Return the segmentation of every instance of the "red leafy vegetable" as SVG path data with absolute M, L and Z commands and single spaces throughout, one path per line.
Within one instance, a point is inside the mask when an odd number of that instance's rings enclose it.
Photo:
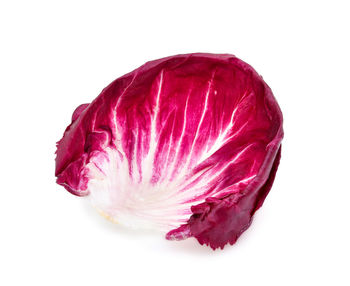
M 174 56 L 149 62 L 116 80 L 106 87 L 92 103 L 79 106 L 73 114 L 72 119 L 57 147 L 56 168 L 57 183 L 62 185 L 73 194 L 80 196 L 90 196 L 92 204 L 107 217 L 122 224 L 135 228 L 150 228 L 165 232 L 167 239 L 183 239 L 194 236 L 201 244 L 210 245 L 213 249 L 234 243 L 243 231 L 249 227 L 254 213 L 261 206 L 273 183 L 281 155 L 282 125 L 282 114 L 270 89 L 252 67 L 232 55 L 198 54 L 187 54 Z

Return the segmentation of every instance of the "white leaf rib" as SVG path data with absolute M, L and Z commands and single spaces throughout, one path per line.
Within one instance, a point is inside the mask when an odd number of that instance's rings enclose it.
M 135 138 L 134 143 L 133 153 L 132 164 L 132 179 L 136 182 L 140 182 L 142 175 L 142 173 L 139 173 L 137 161 L 137 155 L 139 134 L 138 132 L 139 128 L 135 128 L 135 133 L 133 134 Z
M 207 159 L 222 147 L 228 140 L 232 138 L 232 136 L 228 138 L 225 140 L 226 137 L 229 131 L 232 129 L 233 125 L 233 119 L 237 108 L 235 108 L 232 113 L 230 122 L 229 123 L 225 129 L 224 132 L 220 132 L 219 136 L 217 138 L 212 146 L 208 151 L 203 153 L 198 163 L 199 164 L 206 160 Z
M 126 86 L 124 90 L 121 94 L 118 99 L 115 107 L 114 107 L 112 112 L 113 116 L 113 121 L 115 130 L 115 134 L 116 138 L 115 139 L 115 143 L 119 152 L 120 152 L 125 159 L 126 156 L 122 146 L 120 143 L 122 141 L 121 134 L 118 130 L 117 114 L 117 110 L 124 95 L 131 85 L 132 85 L 138 74 L 138 72 L 136 72 L 133 77 L 129 84 Z
M 188 171 L 189 166 L 191 162 L 192 156 L 193 151 L 196 143 L 198 139 L 198 135 L 201 127 L 204 120 L 205 115 L 207 110 L 208 105 L 208 101 L 212 85 L 216 71 L 214 71 L 209 82 L 207 91 L 205 97 L 205 101 L 204 106 L 200 120 L 196 130 L 195 136 L 191 146 L 191 148 L 184 167 L 181 172 L 180 175 L 181 176 Z
M 168 173 L 167 179 L 168 181 L 172 178 L 179 155 L 179 151 L 181 147 L 187 124 L 187 115 L 188 101 L 192 90 L 190 88 L 189 94 L 187 95 L 185 107 L 184 112 L 184 119 L 181 133 L 177 146 L 176 145 L 175 155 Z
M 173 135 L 174 129 L 176 118 L 176 111 L 175 114 L 174 118 L 170 135 L 169 140 L 168 148 L 166 158 L 164 164 L 163 170 L 161 174 L 161 176 L 159 180 L 160 183 L 163 182 L 164 176 L 167 172 L 168 168 L 168 163 L 170 154 L 172 149 L 173 141 Z
M 163 71 L 164 73 L 163 69 L 160 74 L 159 84 L 153 115 L 151 115 L 151 131 L 149 145 L 149 149 L 147 154 L 145 158 L 142 163 L 143 163 L 143 172 L 144 176 L 142 177 L 142 181 L 148 183 L 150 183 L 151 177 L 152 179 L 153 169 L 153 163 L 156 149 L 157 145 L 156 138 L 157 133 L 156 130 L 156 125 L 159 112 L 160 95 L 162 90 L 163 78 Z

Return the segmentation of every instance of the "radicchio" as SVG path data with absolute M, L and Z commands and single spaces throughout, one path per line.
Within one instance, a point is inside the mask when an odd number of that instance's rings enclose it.
M 198 53 L 169 57 L 149 62 L 112 82 L 92 103 L 79 106 L 73 113 L 71 124 L 66 128 L 63 138 L 57 143 L 56 174 L 58 183 L 76 196 L 90 196 L 92 204 L 103 214 L 112 220 L 134 228 L 156 229 L 166 233 L 166 239 L 176 240 L 194 237 L 202 244 L 210 245 L 213 249 L 222 248 L 228 243 L 233 244 L 244 230 L 249 227 L 254 213 L 261 206 L 273 183 L 281 155 L 282 125 L 282 114 L 270 89 L 253 68 L 233 55 L 202 54 Z

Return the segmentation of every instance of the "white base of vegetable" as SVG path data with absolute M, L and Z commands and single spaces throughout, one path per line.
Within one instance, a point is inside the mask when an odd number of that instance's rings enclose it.
M 184 204 L 180 202 L 184 197 L 176 195 L 177 190 L 175 185 L 168 182 L 160 184 L 154 184 L 141 182 L 133 180 L 130 176 L 128 162 L 113 149 L 107 148 L 104 153 L 101 153 L 94 157 L 88 165 L 90 178 L 88 186 L 91 201 L 94 207 L 97 208 L 102 215 L 112 221 L 132 228 L 143 229 L 154 229 L 165 232 L 180 226 L 188 220 L 191 214 L 190 209 L 191 203 Z

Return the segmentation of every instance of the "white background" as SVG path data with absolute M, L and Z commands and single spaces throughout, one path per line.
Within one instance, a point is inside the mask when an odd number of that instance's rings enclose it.
M 0 203 L 0 285 L 9 285 L 350 285 L 349 273 L 350 263 L 349 206 L 350 202 L 349 173 L 350 74 L 349 9 L 347 1 L 163 1 L 0 1 L 0 164 L 1 168 Z M 108 83 L 147 61 L 165 56 L 188 52 L 232 53 L 251 64 L 264 78 L 271 87 L 283 111 L 285 135 L 281 163 L 275 183 L 263 206 L 257 213 L 250 229 L 244 233 L 236 244 L 215 252 L 191 239 L 181 242 L 170 242 L 156 234 L 130 231 L 113 224 L 96 214 L 84 199 L 73 196 L 55 183 L 54 172 L 55 142 L 60 139 L 76 105 L 92 101 Z

